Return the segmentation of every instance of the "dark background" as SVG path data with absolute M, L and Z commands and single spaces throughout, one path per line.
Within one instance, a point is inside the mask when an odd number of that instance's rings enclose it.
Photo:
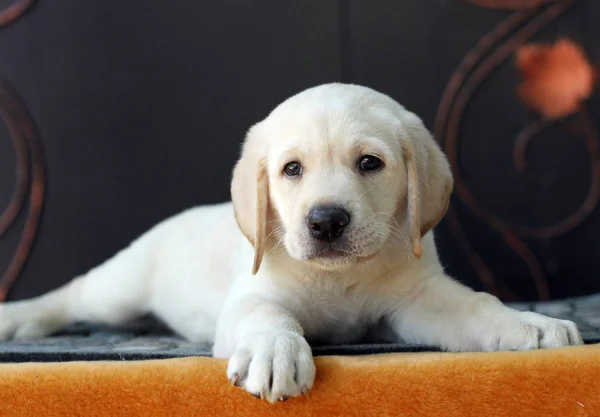
M 135 2 L 99 0 L 40 0 L 28 14 L 14 24 L 0 30 L 0 70 L 24 99 L 37 125 L 44 146 L 47 169 L 47 192 L 42 220 L 33 254 L 11 293 L 11 300 L 42 294 L 103 261 L 155 223 L 190 206 L 228 200 L 230 174 L 246 129 L 287 97 L 315 84 L 336 81 L 361 83 L 385 92 L 421 116 L 431 129 L 442 92 L 452 72 L 477 40 L 511 12 L 485 9 L 454 0 L 313 0 L 291 1 L 269 0 L 155 1 Z M 583 143 L 553 131 L 533 143 L 529 153 L 533 166 L 555 174 L 557 183 L 545 190 L 516 175 L 511 159 L 514 136 L 533 116 L 519 105 L 514 92 L 518 77 L 509 60 L 482 86 L 471 103 L 461 131 L 460 157 L 463 176 L 482 202 L 500 216 L 517 223 L 536 226 L 560 219 L 575 210 L 586 195 L 591 171 Z M 600 243 L 600 214 L 597 209 L 579 228 L 553 240 L 527 242 L 542 264 L 555 299 L 600 291 L 600 259 L 596 256 Z M 494 273 L 522 300 L 538 297 L 526 267 L 491 229 L 457 206 L 469 238 Z M 566 34 L 584 45 L 593 62 L 600 61 L 600 2 L 580 0 L 562 17 L 533 40 L 552 40 Z M 444 222 L 438 229 L 441 257 L 449 272 L 477 289 L 484 289 Z M 16 180 L 14 155 L 6 128 L 0 123 L 0 209 L 7 204 Z M 24 221 L 24 215 L 0 242 L 0 270 L 4 269 L 12 256 Z M 600 108 L 594 97 L 588 106 L 596 119 Z

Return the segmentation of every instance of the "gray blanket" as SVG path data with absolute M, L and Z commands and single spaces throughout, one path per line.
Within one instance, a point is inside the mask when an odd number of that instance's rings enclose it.
M 82 324 L 73 326 L 65 331 L 50 337 L 38 340 L 0 342 L 0 362 L 36 362 L 90 360 L 134 360 L 157 359 L 192 356 L 210 356 L 210 345 L 190 343 L 172 334 L 155 320 L 149 317 L 119 328 L 109 328 Z M 600 343 L 600 294 L 595 295 L 541 303 L 514 303 L 509 305 L 520 310 L 534 311 L 554 317 L 572 320 L 578 325 L 587 344 Z M 313 350 L 315 355 L 354 355 L 399 352 L 432 351 L 437 349 L 427 346 L 399 344 L 363 344 L 342 346 L 314 346 Z

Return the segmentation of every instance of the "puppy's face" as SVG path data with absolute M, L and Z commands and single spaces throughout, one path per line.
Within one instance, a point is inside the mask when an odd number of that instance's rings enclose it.
M 258 269 L 265 248 L 283 245 L 290 256 L 325 269 L 342 268 L 374 257 L 386 243 L 393 241 L 413 250 L 420 257 L 420 237 L 437 223 L 446 210 L 452 183 L 449 167 L 445 158 L 419 119 L 390 98 L 368 88 L 353 85 L 329 84 L 307 90 L 287 100 L 276 108 L 266 119 L 252 128 L 248 134 L 240 160 L 236 166 L 232 183 L 232 196 L 237 219 L 242 231 L 256 248 L 254 271 Z
M 406 183 L 406 170 L 403 163 L 401 145 L 396 132 L 398 123 L 393 113 L 381 105 L 366 105 L 340 97 L 325 101 L 302 98 L 278 109 L 264 125 L 272 141 L 267 154 L 271 205 L 279 224 L 269 229 L 276 241 L 284 245 L 289 255 L 296 259 L 306 261 L 327 269 L 337 268 L 371 258 L 391 238 L 402 239 L 403 234 L 395 218 L 399 200 L 405 199 Z

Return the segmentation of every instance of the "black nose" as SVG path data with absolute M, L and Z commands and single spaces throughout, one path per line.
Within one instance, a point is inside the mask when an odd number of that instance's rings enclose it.
M 330 242 L 341 236 L 345 227 L 350 223 L 350 215 L 344 210 L 338 207 L 314 207 L 309 213 L 307 219 L 307 224 L 309 231 L 313 237 L 319 240 Z

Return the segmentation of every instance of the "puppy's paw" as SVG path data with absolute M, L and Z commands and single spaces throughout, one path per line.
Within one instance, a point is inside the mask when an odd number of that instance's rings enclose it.
M 556 319 L 531 312 L 515 312 L 503 313 L 494 319 L 484 342 L 484 349 L 489 351 L 498 350 L 527 350 L 543 348 L 553 348 L 583 344 L 583 340 L 574 322 Z
M 306 394 L 313 384 L 316 371 L 310 347 L 303 337 L 293 332 L 274 332 L 254 335 L 242 340 L 235 350 L 228 363 L 227 376 L 234 385 L 240 386 L 250 393 L 269 402 L 282 401 L 290 397 Z
M 36 309 L 29 305 L 21 304 L 20 302 L 10 303 L 11 302 L 0 305 L 0 340 L 24 340 L 41 338 L 55 332 L 61 325 L 60 321 L 54 315 L 45 313 Z

